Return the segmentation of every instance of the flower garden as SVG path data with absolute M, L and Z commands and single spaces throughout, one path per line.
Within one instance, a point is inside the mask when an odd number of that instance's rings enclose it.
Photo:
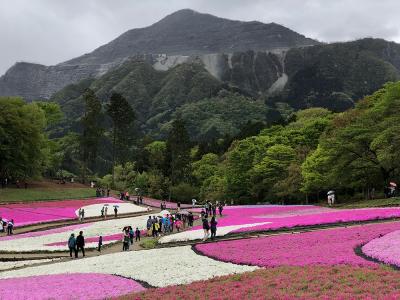
M 197 241 L 193 247 L 184 242 L 202 238 L 203 232 L 199 225 L 185 231 L 164 236 L 159 241 L 161 247 L 154 249 L 107 253 L 76 260 L 52 258 L 17 260 L 0 263 L 0 299 L 103 299 L 107 298 L 138 299 L 228 299 L 293 298 L 334 299 L 399 298 L 398 281 L 400 272 L 381 266 L 380 262 L 400 267 L 400 222 L 391 219 L 400 216 L 400 208 L 347 209 L 342 210 L 313 206 L 263 206 L 234 206 L 224 208 L 223 217 L 218 218 L 218 236 L 223 237 L 234 233 L 234 239 L 203 243 Z M 30 204 L 26 204 L 26 218 L 20 213 L 20 222 L 50 222 L 55 219 L 45 217 L 47 212 L 59 213 L 66 218 L 76 218 L 76 211 L 83 207 L 89 216 L 97 214 L 105 202 L 111 205 L 118 203 L 121 213 L 138 212 L 142 215 L 114 218 L 111 213 L 106 220 L 96 221 L 0 237 L 0 253 L 25 253 L 29 255 L 46 252 L 66 252 L 68 236 L 73 232 L 84 231 L 86 246 L 89 250 L 97 247 L 98 236 L 103 235 L 103 244 L 113 244 L 121 242 L 123 227 L 130 226 L 144 230 L 149 214 L 146 206 L 138 206 L 115 199 L 101 199 L 62 201 L 60 211 L 52 202 L 34 203 L 31 210 L 43 214 L 43 220 L 35 219 L 28 214 Z M 318 225 L 340 224 L 347 223 L 339 227 L 318 228 Z M 313 226 L 312 231 L 302 232 L 295 228 Z M 262 231 L 267 234 L 250 236 L 241 234 Z M 370 223 L 346 224 L 363 221 L 376 221 Z M 276 231 L 288 228 L 292 231 Z M 171 241 L 179 244 L 168 245 Z M 14 212 L 21 213 L 18 207 Z
M 4 219 L 13 219 L 16 227 L 30 225 L 32 224 L 63 220 L 76 219 L 79 208 L 85 208 L 86 212 L 86 217 L 99 216 L 101 207 L 98 207 L 107 204 L 116 204 L 121 205 L 121 201 L 111 197 L 106 198 L 100 198 L 80 200 L 51 201 L 15 204 L 0 205 L 0 216 Z M 139 207 L 141 208 L 135 208 L 140 211 L 145 208 Z

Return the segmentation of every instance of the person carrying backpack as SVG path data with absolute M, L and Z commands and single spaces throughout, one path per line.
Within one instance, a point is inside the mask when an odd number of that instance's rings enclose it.
M 72 255 L 73 251 L 76 257 L 76 239 L 74 234 L 73 232 L 70 236 L 70 237 L 68 241 L 68 246 L 71 259 L 73 257 Z

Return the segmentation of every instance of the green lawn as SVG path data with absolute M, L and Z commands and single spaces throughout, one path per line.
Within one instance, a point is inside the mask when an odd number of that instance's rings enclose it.
M 387 198 L 383 199 L 365 200 L 363 200 L 356 202 L 340 204 L 339 204 L 334 207 L 341 208 L 354 208 L 375 207 L 381 207 L 396 206 L 400 206 L 400 198 Z
M 24 189 L 22 188 L 18 189 L 14 188 L 0 189 L 0 203 L 25 202 L 48 200 L 73 199 L 79 199 L 84 198 L 95 197 L 95 189 L 87 188 L 61 188 L 32 188 Z

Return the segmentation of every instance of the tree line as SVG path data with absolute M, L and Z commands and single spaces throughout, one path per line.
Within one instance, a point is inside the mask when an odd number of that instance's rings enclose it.
M 189 201 L 193 198 L 219 200 L 231 200 L 244 203 L 266 202 L 279 203 L 309 203 L 325 198 L 327 190 L 334 189 L 341 199 L 380 197 L 388 183 L 400 179 L 399 147 L 400 101 L 400 82 L 386 84 L 383 88 L 359 101 L 355 107 L 342 113 L 335 113 L 323 108 L 312 108 L 295 112 L 282 124 L 268 125 L 248 122 L 239 135 L 196 142 L 190 136 L 184 122 L 178 115 L 171 124 L 165 140 L 154 140 L 142 134 L 135 112 L 123 96 L 114 92 L 106 104 L 102 104 L 93 91 L 87 90 L 83 97 L 85 108 L 84 116 L 76 121 L 76 131 L 59 138 L 51 138 L 53 125 L 64 118 L 57 104 L 37 102 L 28 104 L 19 98 L 0 98 L 1 177 L 27 178 L 37 176 L 77 176 L 83 181 L 96 180 L 102 185 L 134 193 L 137 187 L 144 194 L 159 198 Z

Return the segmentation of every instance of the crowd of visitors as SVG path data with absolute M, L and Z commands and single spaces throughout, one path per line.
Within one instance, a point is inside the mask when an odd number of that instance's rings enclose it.
M 172 233 L 176 230 L 177 232 L 193 226 L 195 217 L 191 211 L 181 210 L 179 201 L 177 204 L 177 209 L 175 213 L 170 213 L 166 210 L 166 201 L 161 201 L 160 207 L 162 211 L 160 215 L 149 216 L 145 224 L 146 230 L 141 231 L 138 227 L 134 230 L 132 226 L 125 226 L 122 230 L 123 234 L 122 241 L 122 251 L 129 251 L 134 242 L 140 241 L 142 233 L 154 238 Z M 217 212 L 221 216 L 225 204 L 222 202 L 216 202 L 206 201 L 200 213 L 202 226 L 204 233 L 203 241 L 211 237 L 214 241 L 217 231 Z M 73 232 L 68 241 L 68 246 L 71 258 L 78 258 L 79 251 L 85 257 L 85 241 L 82 230 L 76 238 Z M 101 216 L 106 220 L 108 211 L 108 203 L 101 208 Z M 103 245 L 103 236 L 99 236 L 97 251 L 100 253 Z M 79 211 L 79 220 L 83 222 L 85 213 L 82 207 Z M 114 205 L 114 213 L 115 219 L 118 215 L 118 205 Z

